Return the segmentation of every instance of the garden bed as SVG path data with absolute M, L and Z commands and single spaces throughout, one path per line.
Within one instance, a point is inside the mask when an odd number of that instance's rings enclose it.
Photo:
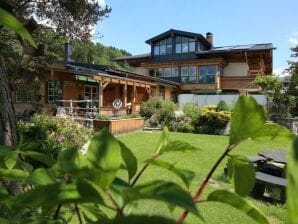
M 142 130 L 144 126 L 144 119 L 142 118 L 129 118 L 125 119 L 105 120 L 94 120 L 93 123 L 94 130 L 99 130 L 103 128 L 107 128 L 111 134 L 121 134 L 135 131 L 140 130 Z

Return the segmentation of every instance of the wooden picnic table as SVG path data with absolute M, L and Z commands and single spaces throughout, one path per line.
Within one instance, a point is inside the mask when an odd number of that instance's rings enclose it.
M 269 186 L 281 189 L 280 196 L 280 200 L 283 204 L 285 201 L 285 190 L 287 183 L 285 177 L 286 166 L 287 160 L 286 161 L 287 154 L 287 150 L 265 150 L 261 152 L 256 156 L 252 156 L 248 158 L 254 163 L 257 164 L 256 181 L 254 188 L 252 192 L 252 195 L 258 198 L 262 198 L 265 191 L 265 186 Z M 280 164 L 281 166 L 277 165 Z
M 267 159 L 265 160 L 271 160 L 278 163 L 286 164 L 287 162 L 287 151 L 285 150 L 265 150 L 257 154 L 259 155 L 265 158 Z

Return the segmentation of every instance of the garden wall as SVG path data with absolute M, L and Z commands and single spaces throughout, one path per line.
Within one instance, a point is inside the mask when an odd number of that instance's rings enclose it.
M 178 96 L 178 100 L 179 108 L 182 108 L 182 105 L 186 103 L 191 103 L 202 106 L 209 105 L 217 105 L 220 100 L 222 100 L 226 101 L 229 106 L 233 106 L 236 102 L 239 96 L 240 95 L 204 95 L 186 94 L 181 94 Z M 264 95 L 249 95 L 255 98 L 257 102 L 265 107 L 266 107 L 267 103 L 267 97 Z
M 142 130 L 144 126 L 144 119 L 142 118 L 129 118 L 129 119 L 109 120 L 94 120 L 93 123 L 94 130 L 99 130 L 105 127 L 113 134 L 121 134 L 135 131 L 140 130 Z

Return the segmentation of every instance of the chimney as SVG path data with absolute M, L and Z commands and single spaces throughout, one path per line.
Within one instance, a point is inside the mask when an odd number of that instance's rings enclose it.
M 65 62 L 70 62 L 72 61 L 71 57 L 72 53 L 72 47 L 71 43 L 68 42 L 64 44 L 64 58 Z
M 210 48 L 212 49 L 213 47 L 213 34 L 211 32 L 207 32 L 206 35 L 206 37 L 207 43 L 208 41 L 211 46 Z

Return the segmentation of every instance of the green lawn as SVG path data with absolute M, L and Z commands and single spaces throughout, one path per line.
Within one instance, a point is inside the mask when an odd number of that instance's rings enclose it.
M 174 163 L 181 168 L 192 170 L 197 174 L 192 184 L 191 189 L 192 194 L 194 193 L 214 163 L 224 150 L 228 143 L 228 137 L 222 136 L 203 135 L 179 133 L 171 133 L 171 139 L 182 140 L 201 148 L 202 151 L 182 153 L 170 153 L 163 155 L 161 159 Z M 219 203 L 208 203 L 200 203 L 198 208 L 204 216 L 207 223 L 235 224 L 244 223 L 255 223 L 254 221 L 235 209 L 226 205 Z M 130 147 L 138 159 L 139 163 L 137 168 L 141 168 L 144 160 L 148 159 L 152 154 L 158 138 L 160 134 L 159 132 L 138 132 L 117 137 Z M 254 155 L 258 152 L 265 149 L 289 149 L 292 143 L 286 140 L 266 141 L 256 141 L 248 140 L 240 145 L 232 151 L 232 154 L 238 154 L 246 156 L 250 155 Z M 137 213 L 150 214 L 155 214 L 178 218 L 183 210 L 176 208 L 172 215 L 166 205 L 153 201 L 144 200 L 139 203 Z M 251 199 L 249 199 L 269 217 L 270 222 L 274 224 L 281 223 L 285 223 L 285 217 L 286 209 L 284 205 L 275 205 Z M 145 182 L 153 179 L 158 179 L 171 181 L 175 181 L 182 184 L 182 181 L 168 171 L 152 166 L 149 167 L 141 178 L 139 183 Z M 207 194 L 217 188 L 230 188 L 231 186 L 220 180 L 226 161 L 224 161 L 218 168 L 215 173 L 211 182 L 207 188 L 201 199 L 206 198 Z M 191 214 L 186 221 L 190 224 L 201 223 L 198 219 Z

